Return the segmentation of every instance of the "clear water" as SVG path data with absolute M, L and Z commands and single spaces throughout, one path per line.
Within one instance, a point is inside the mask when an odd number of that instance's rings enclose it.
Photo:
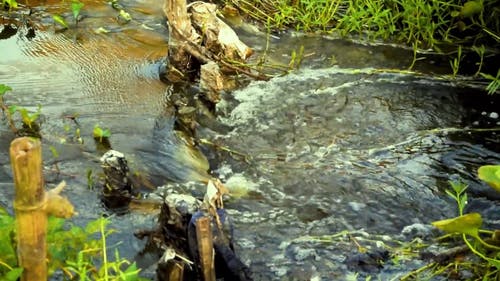
M 234 221 L 237 252 L 251 268 L 257 280 L 307 280 L 315 276 L 323 280 L 342 280 L 352 269 L 344 261 L 357 253 L 357 246 L 344 235 L 332 243 L 311 241 L 308 236 L 330 235 L 347 230 L 366 247 L 376 247 L 370 240 L 409 240 L 401 231 L 406 226 L 455 216 L 455 205 L 446 197 L 447 180 L 461 178 L 470 184 L 468 211 L 482 212 L 487 227 L 499 227 L 499 195 L 475 178 L 476 170 L 480 165 L 500 163 L 499 119 L 492 113 L 500 113 L 499 98 L 487 95 L 471 87 L 462 87 L 424 75 L 377 73 L 372 68 L 405 68 L 411 63 L 412 53 L 397 48 L 363 46 L 340 40 L 284 34 L 270 39 L 269 52 L 275 63 L 287 63 L 292 51 L 303 45 L 305 54 L 301 70 L 264 82 L 254 82 L 226 96 L 217 107 L 217 117 L 199 122 L 218 125 L 199 128 L 200 136 L 248 156 L 249 161 L 209 146 L 202 147 L 211 163 L 212 173 L 222 179 L 238 196 L 229 198 L 226 206 Z M 91 136 L 95 123 L 112 131 L 111 143 L 113 148 L 125 153 L 132 169 L 143 173 L 154 183 L 194 181 L 207 178 L 202 168 L 207 160 L 172 131 L 171 109 L 166 101 L 171 89 L 158 79 L 159 60 L 167 53 L 167 34 L 160 5 L 154 1 L 124 1 L 134 20 L 124 26 L 116 21 L 117 11 L 99 1 L 86 3 L 79 27 L 57 33 L 50 21 L 50 13 L 62 13 L 69 18 L 69 9 L 58 1 L 36 6 L 34 16 L 35 36 L 27 38 L 28 28 L 21 24 L 16 34 L 0 41 L 0 83 L 10 85 L 15 91 L 6 95 L 6 102 L 33 109 L 42 104 L 45 170 L 48 187 L 64 179 L 69 183 L 65 194 L 73 201 L 80 216 L 74 219 L 78 224 L 105 214 L 96 192 L 87 188 L 87 170 L 99 173 L 98 159 L 102 152 L 97 149 Z M 137 228 L 154 226 L 155 215 L 134 212 L 113 219 L 112 227 L 120 230 L 109 243 L 116 244 L 125 256 L 133 259 L 144 244 L 131 235 Z M 0 169 L 1 205 L 11 207 L 13 189 L 8 150 L 13 135 L 5 123 L 0 123 Z M 423 264 L 416 258 L 399 266 L 389 263 L 376 273 L 387 281 Z M 243 40 L 257 50 L 254 60 L 265 51 L 266 34 L 251 32 L 242 25 L 238 30 Z M 421 61 L 420 70 L 429 74 L 443 71 L 442 67 Z M 85 144 L 75 143 L 72 138 L 79 127 Z M 51 155 L 49 146 L 54 146 L 61 154 L 57 160 Z M 104 34 L 93 32 L 101 27 L 111 32 Z M 53 164 L 56 160 L 62 173 L 56 174 Z M 77 115 L 78 125 L 66 117 Z M 158 121 L 165 127 L 161 130 L 154 129 Z

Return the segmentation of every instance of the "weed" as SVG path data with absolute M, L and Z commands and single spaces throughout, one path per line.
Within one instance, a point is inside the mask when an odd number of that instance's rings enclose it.
M 83 3 L 78 0 L 72 0 L 70 6 L 70 8 L 72 12 L 74 21 L 76 26 L 78 25 L 80 12 L 83 7 L 84 7 L 84 3 Z M 52 17 L 54 21 L 54 23 L 61 25 L 64 29 L 68 29 L 69 27 L 68 23 L 66 21 L 62 16 L 58 15 L 53 15 Z
M 490 82 L 487 87 L 486 90 L 487 90 L 489 94 L 493 94 L 497 92 L 500 87 L 500 68 L 497 73 L 496 77 L 489 74 L 484 73 L 480 73 L 481 76 L 486 79 L 490 80 Z
M 457 57 L 452 60 L 454 61 L 450 61 L 450 63 L 452 70 L 452 74 L 454 78 L 455 78 L 458 73 L 459 69 L 460 62 L 462 59 L 462 47 L 459 45 L 457 52 Z
M 481 47 L 473 46 L 472 48 L 478 55 L 480 60 L 475 64 L 478 65 L 478 68 L 474 76 L 478 76 L 481 72 L 482 66 L 483 66 L 484 56 L 486 50 L 484 45 L 479 46 Z
M 39 119 L 41 112 L 41 105 L 38 106 L 37 111 L 33 112 L 29 111 L 25 108 L 14 105 L 7 105 L 5 102 L 5 95 L 8 91 L 12 91 L 12 88 L 3 84 L 0 84 L 0 108 L 5 115 L 8 123 L 13 133 L 19 136 L 30 136 L 34 137 L 41 138 L 40 131 L 40 124 Z M 14 116 L 17 111 L 21 117 L 22 128 L 18 128 L 14 119 Z
M 109 129 L 102 129 L 97 123 L 94 127 L 93 132 L 93 137 L 101 143 L 107 139 L 111 136 L 111 133 Z
M 84 228 L 71 225 L 69 229 L 65 219 L 49 217 L 47 236 L 48 262 L 49 275 L 53 275 L 57 271 L 61 271 L 71 280 L 85 281 L 90 280 L 107 280 L 111 281 L 126 280 L 147 280 L 139 277 L 139 270 L 135 265 L 120 257 L 118 250 L 115 250 L 115 260 L 109 260 L 106 255 L 106 238 L 115 231 L 107 228 L 109 220 L 105 218 L 100 218 L 89 222 Z M 17 263 L 15 232 L 15 219 L 4 209 L 0 207 L 0 280 L 11 281 L 18 280 L 23 270 Z M 99 235 L 101 237 L 96 240 L 95 235 Z M 95 259 L 101 256 L 101 261 Z M 101 264 L 98 269 L 97 264 Z
M 75 25 L 79 24 L 78 23 L 78 19 L 80 12 L 84 5 L 83 3 L 77 0 L 73 0 L 71 4 L 71 8 L 75 22 Z
M 459 55 L 451 60 L 452 73 L 453 77 L 459 74 L 462 59 L 470 52 L 476 52 L 479 56 L 476 76 L 480 73 L 484 63 L 484 58 L 488 45 L 495 49 L 500 39 L 500 12 L 495 0 L 473 0 L 467 1 L 445 0 L 387 0 L 383 1 L 363 0 L 273 0 L 268 1 L 260 0 L 224 0 L 242 11 L 247 15 L 263 23 L 270 30 L 283 29 L 292 27 L 307 32 L 320 30 L 329 33 L 334 33 L 347 37 L 356 36 L 366 40 L 380 40 L 405 44 L 413 48 L 414 54 L 410 69 L 412 69 L 417 61 L 425 58 L 417 58 L 418 52 L 422 50 L 433 50 L 440 54 L 449 55 L 440 50 L 454 48 Z M 496 82 L 499 78 L 490 73 L 480 75 L 492 81 L 488 86 L 487 90 L 491 93 L 496 92 L 500 82 Z
M 483 220 L 479 213 L 470 213 L 464 214 L 464 209 L 467 204 L 468 197 L 466 193 L 467 185 L 459 182 L 450 182 L 452 188 L 445 192 L 456 201 L 459 216 L 454 218 L 433 222 L 434 226 L 450 234 L 459 234 L 466 245 L 472 253 L 486 262 L 488 266 L 481 265 L 477 265 L 477 269 L 484 268 L 483 276 L 490 275 L 500 277 L 500 256 L 499 258 L 500 247 L 497 246 L 500 241 L 500 237 L 496 234 L 498 231 L 481 230 Z M 495 189 L 500 191 L 500 165 L 482 166 L 478 171 L 479 178 L 485 181 Z M 491 237 L 484 238 L 485 235 L 489 235 Z M 493 271 L 488 267 L 494 267 Z
M 18 6 L 17 2 L 14 0 L 3 0 L 2 5 L 4 8 L 9 10 L 10 12 L 12 9 L 16 9 Z

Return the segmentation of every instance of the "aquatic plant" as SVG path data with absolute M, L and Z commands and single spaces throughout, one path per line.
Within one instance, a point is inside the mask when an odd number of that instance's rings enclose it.
M 102 129 L 97 123 L 94 127 L 93 132 L 93 137 L 101 143 L 107 139 L 111 136 L 111 131 L 108 129 Z
M 488 85 L 486 89 L 487 90 L 489 94 L 493 94 L 497 92 L 500 87 L 500 68 L 497 73 L 496 77 L 492 76 L 492 75 L 484 73 L 480 73 L 480 75 L 486 79 L 491 81 Z
M 84 7 L 84 3 L 81 2 L 77 0 L 72 0 L 70 6 L 73 16 L 75 22 L 75 26 L 77 26 L 79 21 L 79 17 L 81 9 Z M 56 14 L 52 16 L 53 19 L 55 23 L 57 23 L 66 29 L 70 27 L 69 26 L 66 21 L 62 16 Z
M 33 112 L 28 111 L 26 108 L 17 108 L 17 110 L 20 114 L 22 118 L 23 125 L 27 126 L 28 128 L 33 129 L 36 124 L 37 120 L 38 120 L 41 113 L 41 105 L 39 105 L 37 109 L 37 111 Z
M 53 15 L 52 17 L 54 21 L 54 22 L 59 24 L 64 28 L 69 28 L 68 24 L 66 22 L 62 16 L 58 15 Z
M 467 204 L 468 197 L 466 192 L 467 185 L 460 182 L 450 182 L 452 189 L 445 192 L 456 201 L 459 216 L 454 218 L 433 222 L 434 226 L 451 235 L 460 235 L 468 249 L 476 256 L 486 262 L 490 266 L 478 265 L 477 268 L 484 268 L 483 276 L 488 277 L 500 276 L 500 246 L 500 230 L 493 231 L 481 229 L 483 221 L 480 213 L 470 213 L 464 214 L 464 209 Z M 496 190 L 500 192 L 500 165 L 490 165 L 480 167 L 478 171 L 478 176 Z M 493 266 L 494 270 L 489 269 Z
M 470 53 L 476 52 L 479 56 L 478 61 L 479 68 L 476 75 L 481 71 L 485 62 L 483 58 L 488 50 L 485 46 L 495 47 L 500 40 L 500 13 L 495 0 L 471 0 L 467 1 L 449 0 L 394 0 L 384 1 L 362 0 L 273 0 L 269 1 L 259 0 L 225 0 L 226 5 L 236 7 L 246 15 L 261 22 L 272 30 L 280 30 L 290 28 L 307 32 L 319 31 L 336 34 L 345 37 L 360 39 L 364 41 L 379 40 L 405 44 L 413 48 L 414 54 L 410 69 L 412 69 L 417 61 L 423 59 L 418 57 L 424 49 L 426 52 L 433 51 L 446 56 L 456 52 L 460 55 L 450 58 L 452 77 L 458 76 L 461 66 L 460 62 Z M 492 81 L 487 89 L 491 93 L 498 91 L 498 84 L 494 83 L 493 74 L 489 73 L 481 76 Z M 494 71 L 499 67 L 493 65 Z
M 14 105 L 7 105 L 5 102 L 5 93 L 12 90 L 12 88 L 3 84 L 0 84 L 0 108 L 5 115 L 8 123 L 12 131 L 17 135 L 26 135 L 41 138 L 40 131 L 39 117 L 41 113 L 41 105 L 38 106 L 37 111 L 31 113 L 28 109 Z M 14 115 L 17 111 L 21 117 L 22 127 L 17 129 L 16 123 L 14 119 Z
M 69 225 L 65 219 L 49 217 L 47 237 L 48 261 L 49 276 L 57 272 L 61 272 L 70 280 L 147 280 L 139 277 L 139 270 L 136 265 L 120 257 L 118 250 L 115 250 L 115 260 L 108 260 L 106 240 L 108 236 L 114 233 L 114 229 L 108 229 L 109 219 L 102 217 L 89 222 L 85 227 Z M 15 281 L 21 276 L 23 268 L 19 267 L 17 260 L 15 234 L 15 219 L 4 209 L 0 207 L 0 280 Z
M 78 23 L 78 19 L 80 12 L 84 5 L 85 4 L 77 0 L 73 0 L 71 3 L 71 8 L 75 22 L 76 25 Z

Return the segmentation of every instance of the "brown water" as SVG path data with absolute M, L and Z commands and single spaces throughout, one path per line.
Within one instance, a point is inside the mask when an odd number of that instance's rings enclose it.
M 406 68 L 411 62 L 412 52 L 388 46 L 364 46 L 340 40 L 284 34 L 271 37 L 269 49 L 265 51 L 266 35 L 243 25 L 237 28 L 242 38 L 257 50 L 254 60 L 267 51 L 272 62 L 287 64 L 292 51 L 304 46 L 303 69 L 267 82 L 255 82 L 226 96 L 217 107 L 217 118 L 199 121 L 207 127 L 200 128 L 200 136 L 247 155 L 249 162 L 209 146 L 202 147 L 210 161 L 213 174 L 221 178 L 238 196 L 229 199 L 226 206 L 234 221 L 237 252 L 251 268 L 257 280 L 308 280 L 314 276 L 322 280 L 343 280 L 359 267 L 350 267 L 346 261 L 357 253 L 357 247 L 344 235 L 330 243 L 316 242 L 308 236 L 331 235 L 348 229 L 365 247 L 374 248 L 395 239 L 406 241 L 412 237 L 401 232 L 406 225 L 423 224 L 455 215 L 455 207 L 444 193 L 448 179 L 461 177 L 471 185 L 469 211 L 481 211 L 487 227 L 499 227 L 499 196 L 475 178 L 475 171 L 480 165 L 500 162 L 499 120 L 499 98 L 488 96 L 474 88 L 424 75 L 377 72 L 374 68 Z M 116 19 L 118 12 L 102 1 L 85 2 L 84 17 L 77 27 L 57 33 L 51 22 L 51 13 L 61 13 L 70 19 L 69 7 L 58 1 L 50 1 L 35 7 L 31 20 L 36 32 L 34 38 L 20 17 L 15 22 L 19 28 L 13 36 L 0 40 L 0 82 L 15 89 L 6 95 L 6 102 L 33 109 L 42 104 L 45 170 L 49 186 L 65 179 L 70 187 L 65 192 L 81 215 L 74 220 L 81 224 L 105 213 L 95 191 L 87 189 L 87 171 L 100 172 L 97 160 L 101 154 L 90 137 L 95 123 L 112 131 L 112 147 L 126 154 L 132 169 L 144 172 L 155 183 L 197 180 L 206 176 L 200 168 L 206 161 L 173 132 L 167 100 L 173 89 L 159 80 L 160 59 L 167 53 L 167 32 L 164 24 L 160 2 L 149 0 L 121 2 L 135 20 L 121 25 Z M 118 243 L 123 256 L 133 259 L 144 245 L 131 235 L 136 228 L 154 226 L 155 216 L 135 212 L 113 219 L 112 227 L 122 231 L 110 239 L 110 244 Z M 11 207 L 13 189 L 7 149 L 13 137 L 5 123 L 0 123 L 0 172 L 1 204 Z M 426 262 L 411 258 L 399 265 L 389 263 L 382 269 L 369 272 L 385 280 L 398 277 Z M 442 73 L 444 68 L 422 60 L 417 68 L 426 73 Z M 49 146 L 54 146 L 59 152 L 58 164 L 62 174 L 55 173 Z M 75 128 L 80 128 L 85 144 L 81 145 L 74 141 Z M 78 125 L 68 119 L 68 115 L 77 116 Z M 101 27 L 111 32 L 95 33 Z M 154 268 L 144 269 L 150 277 Z

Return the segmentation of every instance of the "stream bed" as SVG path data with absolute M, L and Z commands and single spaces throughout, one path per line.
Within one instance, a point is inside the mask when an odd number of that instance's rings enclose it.
M 223 97 L 212 117 L 208 117 L 198 131 L 199 136 L 229 150 L 219 150 L 206 144 L 201 148 L 210 163 L 210 173 L 224 181 L 233 194 L 224 205 L 233 220 L 236 252 L 250 268 L 256 280 L 346 280 L 356 274 L 377 276 L 382 280 L 394 280 L 426 263 L 417 256 L 396 261 L 393 257 L 396 242 L 409 243 L 417 237 L 426 240 L 438 235 L 429 222 L 456 216 L 456 205 L 443 191 L 449 187 L 448 180 L 461 180 L 469 184 L 469 202 L 466 212 L 480 212 L 485 220 L 484 227 L 500 228 L 500 195 L 476 178 L 477 168 L 484 164 L 500 164 L 500 97 L 486 95 L 482 90 L 432 76 L 445 68 L 428 61 L 416 65 L 421 74 L 405 74 L 377 69 L 405 69 L 411 62 L 412 52 L 389 46 L 368 46 L 340 40 L 287 33 L 272 37 L 265 51 L 266 35 L 240 25 L 241 38 L 256 50 L 255 57 L 267 52 L 277 63 L 286 63 L 297 46 L 304 46 L 305 55 L 300 69 L 268 81 L 254 81 Z M 30 25 L 23 18 L 13 22 L 0 15 L 0 34 L 9 34 L 0 39 L 0 83 L 14 88 L 5 97 L 6 102 L 34 110 L 41 104 L 45 176 L 49 188 L 66 179 L 68 186 L 64 193 L 74 204 L 79 214 L 73 221 L 82 224 L 108 213 L 100 202 L 98 192 L 88 188 L 88 173 L 100 173 L 99 158 L 102 154 L 91 137 L 95 125 L 111 129 L 111 147 L 125 154 L 132 170 L 141 172 L 154 184 L 185 184 L 187 190 L 206 177 L 205 158 L 174 134 L 168 101 L 173 88 L 159 80 L 161 60 L 167 51 L 168 36 L 160 6 L 152 0 L 122 2 L 134 20 L 126 24 L 116 21 L 117 11 L 99 1 L 86 3 L 81 22 L 68 30 L 55 32 L 51 13 L 72 14 L 62 1 L 48 1 L 42 6 L 34 6 Z M 137 211 L 113 217 L 110 227 L 120 231 L 110 237 L 109 243 L 120 250 L 121 255 L 132 260 L 137 258 L 147 277 L 154 276 L 154 265 L 138 255 L 145 243 L 133 237 L 134 230 L 153 227 L 157 219 L 154 214 Z M 2 118 L 0 129 L 0 204 L 12 210 L 13 186 L 8 151 L 14 135 Z M 359 252 L 360 246 L 379 257 L 373 263 Z M 75 141 L 76 128 L 80 130 L 83 144 Z M 58 150 L 59 158 L 51 154 L 50 146 Z

